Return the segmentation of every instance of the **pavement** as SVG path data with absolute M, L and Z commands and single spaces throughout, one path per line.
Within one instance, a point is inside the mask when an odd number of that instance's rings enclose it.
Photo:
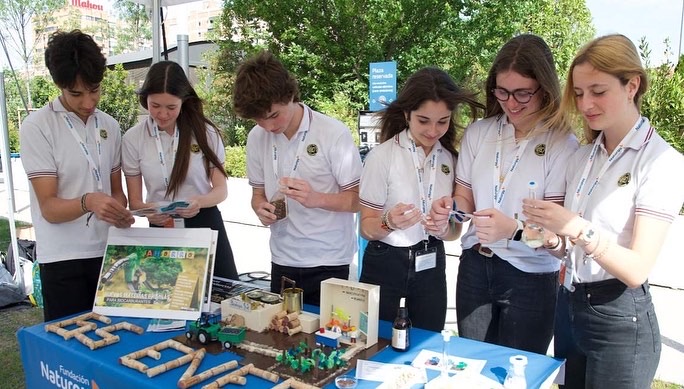
M 251 190 L 246 179 L 228 178 L 228 199 L 219 205 L 236 261 L 237 269 L 244 279 L 250 272 L 270 272 L 269 229 L 262 226 L 250 206 Z M 652 285 L 651 290 L 662 335 L 662 353 L 656 376 L 660 380 L 684 386 L 684 329 L 683 322 L 684 289 L 679 288 L 681 281 L 674 288 L 669 286 Z M 11 158 L 12 180 L 14 189 L 12 196 L 8 196 L 8 179 L 3 172 L 0 184 L 0 216 L 9 217 L 10 197 L 14 202 L 14 219 L 31 223 L 28 183 L 20 158 Z M 460 241 L 446 243 L 448 297 L 447 328 L 456 328 L 455 301 L 455 289 L 460 249 Z M 30 229 L 20 232 L 19 238 L 35 239 Z M 147 227 L 146 219 L 136 217 L 135 227 Z M 357 260 L 355 259 L 350 276 L 351 280 L 357 278 Z M 672 266 L 680 266 L 680 257 L 672 257 Z M 669 269 L 659 269 L 659 273 L 667 273 Z M 684 277 L 684 273 L 679 273 L 679 278 Z M 551 347 L 548 354 L 552 354 Z

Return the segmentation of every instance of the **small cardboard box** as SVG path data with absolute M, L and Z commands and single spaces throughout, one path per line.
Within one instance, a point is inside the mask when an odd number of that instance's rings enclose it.
M 302 327 L 302 331 L 305 333 L 311 334 L 319 330 L 320 324 L 319 315 L 312 313 L 303 311 L 299 314 L 298 318 Z
M 274 315 L 283 310 L 282 303 L 274 304 L 266 304 L 260 305 L 256 308 L 253 308 L 251 303 L 242 300 L 240 296 L 236 296 L 223 300 L 221 303 L 221 316 L 224 319 L 231 315 L 236 314 L 245 318 L 245 326 L 250 329 L 259 332 L 267 329 Z
M 380 286 L 376 285 L 333 278 L 321 281 L 320 322 L 321 327 L 341 327 L 352 328 L 354 333 L 346 336 L 348 342 L 353 334 L 358 344 L 365 344 L 365 349 L 377 343 L 378 334 L 379 314 Z M 343 343 L 345 337 L 343 333 Z

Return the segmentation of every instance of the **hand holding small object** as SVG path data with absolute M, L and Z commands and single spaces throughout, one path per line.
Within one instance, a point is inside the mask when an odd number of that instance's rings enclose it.
M 197 215 L 201 209 L 197 200 L 192 199 L 188 201 L 181 204 L 175 209 L 175 213 L 181 217 L 186 218 L 191 218 Z
M 475 216 L 473 214 L 467 213 L 463 211 L 456 209 L 457 210 L 452 210 L 449 212 L 449 216 L 452 217 L 456 218 L 459 222 L 464 222 L 469 220 L 466 219 L 471 219 Z
M 266 201 L 261 204 L 256 213 L 256 214 L 260 221 L 264 226 L 269 226 L 277 221 L 277 216 L 275 215 L 276 207 L 272 204 Z
M 390 209 L 387 218 L 391 228 L 405 230 L 406 229 L 422 221 L 423 217 L 422 213 L 412 204 L 399 203 Z
M 500 211 L 494 208 L 483 209 L 485 210 L 476 211 L 473 216 L 472 222 L 476 229 L 476 235 L 482 244 L 493 243 L 503 239 L 507 239 L 511 236 L 511 232 L 516 228 L 517 224 L 515 220 L 505 215 Z

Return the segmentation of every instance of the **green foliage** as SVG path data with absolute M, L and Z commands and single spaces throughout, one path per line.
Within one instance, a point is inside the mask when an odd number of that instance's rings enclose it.
M 41 107 L 45 105 L 56 98 L 60 95 L 60 91 L 53 82 L 51 78 L 47 76 L 35 76 L 30 81 L 31 100 L 34 107 Z
M 227 173 L 229 177 L 243 178 L 247 177 L 246 166 L 246 146 L 227 146 L 226 149 L 225 163 L 224 166 Z
M 117 29 L 116 34 L 117 44 L 114 48 L 114 53 L 117 54 L 128 52 L 133 52 L 141 49 L 145 43 L 150 41 L 152 37 L 151 23 L 144 4 L 139 4 L 129 0 L 115 0 L 114 7 L 118 10 L 118 15 L 125 24 L 125 28 Z
M 3 0 L 0 4 L 0 39 L 3 39 L 8 46 L 20 55 L 25 64 L 28 64 L 34 49 L 34 42 L 41 38 L 42 30 L 40 21 L 47 15 L 60 8 L 65 4 L 65 0 Z M 35 19 L 36 25 L 35 29 L 33 33 L 29 30 L 32 19 Z
M 104 78 L 101 84 L 102 92 L 102 96 L 98 106 L 99 109 L 107 113 L 116 119 L 120 125 L 123 132 L 127 131 L 130 128 L 137 122 L 138 107 L 139 103 L 133 86 L 126 83 L 127 72 L 123 68 L 122 64 L 117 64 L 114 70 L 107 70 Z
M 352 96 L 345 90 L 339 90 L 334 92 L 332 98 L 324 97 L 317 99 L 319 102 L 319 109 L 329 115 L 336 118 L 344 123 L 349 128 L 350 128 L 356 144 L 359 144 L 359 139 L 358 131 L 356 131 L 358 124 L 358 112 L 364 108 L 359 103 L 355 103 L 351 100 Z M 364 88 L 365 87 L 357 84 L 352 86 L 350 89 L 354 87 Z
M 20 152 L 20 144 L 19 131 L 15 124 L 11 122 L 10 122 L 8 127 L 8 134 L 9 140 L 10 152 L 14 153 L 16 152 Z
M 338 119 L 347 125 L 358 144 L 358 112 L 368 106 L 368 63 L 392 60 L 397 61 L 398 87 L 413 72 L 427 65 L 439 66 L 449 72 L 457 82 L 474 91 L 481 90 L 488 69 L 497 51 L 512 36 L 526 32 L 539 34 L 546 39 L 556 56 L 558 70 L 561 75 L 579 46 L 594 35 L 590 14 L 583 0 L 520 0 L 513 7 L 505 2 L 483 2 L 479 0 L 448 2 L 436 0 L 336 0 L 323 2 L 263 0 L 256 2 L 249 0 L 225 1 L 223 14 L 217 28 L 220 50 L 209 60 L 211 72 L 205 76 L 203 96 L 207 113 L 225 132 L 227 146 L 245 145 L 247 130 L 254 124 L 238 119 L 225 103 L 232 100 L 232 87 L 235 70 L 244 58 L 264 49 L 273 51 L 299 81 L 302 100 L 313 108 Z M 226 163 L 230 176 L 242 176 L 242 171 L 241 159 L 229 157 Z
M 171 258 L 148 257 L 141 262 L 140 268 L 145 272 L 147 280 L 159 286 L 164 285 L 168 285 L 172 286 L 175 285 L 178 276 L 182 271 L 182 265 L 178 260 Z
M 554 54 L 557 71 L 562 80 L 566 79 L 567 70 L 579 47 L 580 47 L 594 37 L 595 30 L 591 23 L 591 14 L 584 1 L 572 0 L 546 0 L 538 2 L 537 9 L 532 13 L 526 15 L 523 28 L 520 32 L 531 32 L 544 38 Z
M 27 114 L 17 87 L 17 83 L 11 72 L 5 72 L 4 76 L 6 104 L 8 124 L 9 144 L 11 152 L 20 152 L 19 135 L 19 128 L 21 121 Z M 19 85 L 25 96 L 25 84 L 21 83 Z
M 659 134 L 678 151 L 684 153 L 684 71 L 675 71 L 673 65 L 668 60 L 663 64 L 654 68 L 648 67 L 650 61 L 650 48 L 644 37 L 640 39 L 639 46 L 643 62 L 648 68 L 649 88 L 643 99 L 641 110 L 643 115 L 649 118 L 652 125 L 657 129 Z M 669 40 L 665 40 L 666 54 L 670 51 Z
M 218 69 L 214 72 L 198 70 L 198 76 L 199 82 L 194 86 L 199 96 L 203 99 L 205 114 L 209 118 L 222 130 L 225 146 L 244 146 L 246 143 L 248 129 L 254 125 L 249 121 L 243 120 L 236 116 L 232 109 L 229 108 L 232 100 L 232 85 L 234 76 L 231 72 L 222 71 L 218 62 L 219 55 L 215 54 L 208 54 L 207 60 L 213 69 Z
M 484 2 L 477 0 L 450 2 L 435 0 L 337 0 L 320 3 L 303 0 L 295 0 L 285 3 L 275 0 L 252 1 L 248 0 L 227 1 L 221 21 L 223 38 L 221 55 L 216 68 L 218 72 L 233 72 L 240 56 L 249 55 L 264 47 L 274 52 L 300 81 L 303 101 L 322 112 L 325 101 L 337 101 L 335 94 L 341 91 L 350 100 L 349 111 L 367 106 L 368 63 L 396 59 L 400 82 L 422 66 L 435 65 L 449 71 L 457 81 L 473 89 L 479 89 L 494 56 L 502 44 L 516 34 L 527 32 L 537 33 L 548 39 L 559 60 L 559 68 L 563 68 L 579 46 L 593 35 L 589 12 L 582 0 L 521 0 L 513 7 L 505 2 Z M 238 43 L 228 38 L 240 35 L 246 39 Z

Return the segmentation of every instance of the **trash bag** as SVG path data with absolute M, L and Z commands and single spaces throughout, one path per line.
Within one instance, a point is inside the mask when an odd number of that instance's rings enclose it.
M 19 254 L 19 265 L 21 266 L 22 270 L 21 274 L 23 279 L 24 291 L 26 295 L 31 295 L 33 292 L 33 279 L 32 272 L 34 263 L 37 263 L 36 258 L 36 242 L 32 240 L 22 239 L 17 239 L 17 243 Z M 15 264 L 13 256 L 13 247 L 10 242 L 8 249 L 8 252 L 4 259 L 4 263 L 7 270 L 14 278 L 15 284 L 19 284 L 18 274 L 16 274 Z
M 24 292 L 19 286 L 15 284 L 12 276 L 4 266 L 0 266 L 0 307 L 3 307 L 21 302 L 26 298 L 26 294 Z
M 17 239 L 17 243 L 19 252 L 19 258 L 22 258 L 31 262 L 36 262 L 36 242 L 32 240 L 21 239 Z M 11 275 L 14 275 L 15 271 L 15 264 L 13 260 L 13 245 L 10 243 L 8 248 L 5 262 L 5 266 Z M 24 267 L 24 269 L 30 269 L 30 265 L 29 267 Z

